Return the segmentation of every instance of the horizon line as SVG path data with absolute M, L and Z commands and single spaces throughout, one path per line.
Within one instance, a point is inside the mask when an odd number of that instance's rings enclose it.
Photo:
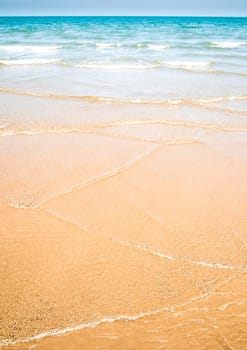
M 195 17 L 206 18 L 247 18 L 247 15 L 230 15 L 195 15 L 197 14 L 189 15 L 140 15 L 127 15 L 123 14 L 101 15 L 94 15 L 90 14 L 86 15 L 76 15 L 70 14 L 72 15 L 68 15 L 58 14 L 60 15 L 54 14 L 56 15 L 48 14 L 43 14 L 39 15 L 37 14 L 21 15 L 7 14 L 3 14 L 5 15 L 0 15 L 0 19 L 2 17 L 79 17 L 129 17 L 161 17 L 159 18 L 166 17 L 178 17 L 191 18 Z

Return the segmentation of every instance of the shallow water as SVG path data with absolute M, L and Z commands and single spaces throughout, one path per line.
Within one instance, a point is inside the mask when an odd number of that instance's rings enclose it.
M 181 99 L 232 98 L 246 95 L 247 22 L 245 18 L 204 18 L 154 17 L 43 17 L 16 18 L 0 18 L 0 50 L 1 86 L 31 92 L 86 96 L 102 96 L 124 98 L 174 100 Z

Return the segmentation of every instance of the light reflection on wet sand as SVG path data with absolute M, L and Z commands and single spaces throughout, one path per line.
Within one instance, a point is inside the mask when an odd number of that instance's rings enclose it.
M 74 131 L 68 134 L 55 129 L 52 135 L 46 132 L 52 125 L 34 121 L 44 131 L 37 136 L 28 125 L 29 135 L 0 136 L 1 157 L 0 242 L 1 259 L 0 270 L 0 341 L 4 349 L 174 349 L 245 349 L 247 343 L 246 304 L 247 292 L 246 223 L 247 191 L 246 181 L 247 165 L 245 123 L 227 123 L 229 117 L 222 112 L 222 123 L 209 113 L 209 121 L 204 116 L 204 112 L 198 107 L 196 126 L 194 113 L 186 124 L 173 117 L 170 109 L 165 116 L 159 111 L 153 120 L 169 120 L 165 123 L 153 123 L 146 119 L 140 123 L 140 110 L 130 109 L 122 125 L 112 123 L 116 107 L 108 105 L 99 122 L 99 107 L 87 106 L 86 112 L 95 117 L 86 131 L 84 115 L 73 122 L 66 117 L 62 123 Z M 157 113 L 156 107 L 150 107 L 149 112 Z M 179 115 L 180 108 L 173 113 Z

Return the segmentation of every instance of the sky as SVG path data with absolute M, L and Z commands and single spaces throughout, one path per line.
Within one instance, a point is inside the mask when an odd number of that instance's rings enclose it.
M 247 17 L 247 0 L 160 0 L 85 0 L 0 0 L 0 16 L 3 15 L 54 15 L 95 15 L 160 15 L 167 16 L 171 15 L 184 16 L 235 16 Z

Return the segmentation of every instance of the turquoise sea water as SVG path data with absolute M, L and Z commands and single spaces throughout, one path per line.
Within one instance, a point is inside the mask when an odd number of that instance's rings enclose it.
M 30 92 L 85 96 L 95 96 L 130 99 L 149 100 L 161 99 L 175 101 L 179 99 L 206 99 L 219 98 L 234 100 L 247 95 L 247 18 L 153 17 L 0 17 L 0 88 L 16 89 Z

